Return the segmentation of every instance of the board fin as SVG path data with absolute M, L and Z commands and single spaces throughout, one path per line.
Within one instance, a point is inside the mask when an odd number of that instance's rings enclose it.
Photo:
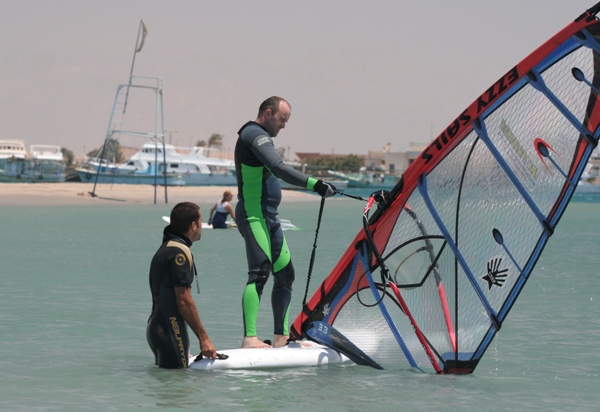
M 314 321 L 312 324 L 313 328 L 306 330 L 306 335 L 316 342 L 336 350 L 346 356 L 359 365 L 370 366 L 376 369 L 383 369 L 381 366 L 367 355 L 340 332 L 330 325 L 321 321 Z

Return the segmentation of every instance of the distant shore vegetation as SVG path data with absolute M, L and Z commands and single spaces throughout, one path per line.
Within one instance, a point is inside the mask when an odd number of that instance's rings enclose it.
M 308 156 L 303 159 L 303 163 L 305 163 L 308 170 L 315 172 L 318 171 L 325 171 L 328 169 L 346 173 L 357 173 L 363 165 L 362 159 L 356 155 L 351 154 L 349 155 L 342 155 L 338 156 L 334 155 L 318 155 Z
M 122 163 L 126 161 L 126 159 L 122 151 L 120 144 L 118 140 L 113 138 L 109 138 L 103 145 L 88 152 L 86 156 L 90 158 L 101 158 L 106 161 L 112 163 Z

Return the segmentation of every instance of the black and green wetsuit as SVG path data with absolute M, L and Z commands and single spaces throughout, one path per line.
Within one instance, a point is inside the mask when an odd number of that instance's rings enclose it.
M 151 263 L 149 278 L 150 287 L 152 295 L 152 311 L 148 321 L 146 333 L 148 343 L 155 356 L 155 363 L 163 368 L 188 368 L 189 338 L 186 324 L 179 310 L 176 300 L 175 287 L 183 287 L 190 288 L 193 281 L 195 270 L 193 258 L 190 249 L 192 242 L 184 236 L 172 230 L 168 225 L 163 231 L 163 243 L 154 256 Z
M 240 129 L 235 149 L 235 162 L 238 186 L 238 202 L 236 206 L 236 222 L 239 230 L 245 241 L 249 276 L 242 300 L 244 323 L 244 336 L 256 336 L 256 320 L 262 292 L 269 275 L 273 272 L 274 284 L 271 296 L 274 320 L 274 335 L 288 335 L 288 310 L 291 299 L 292 285 L 295 276 L 290 254 L 280 223 L 277 219 L 277 209 L 281 200 L 281 190 L 280 179 L 297 186 L 305 187 L 312 190 L 317 180 L 307 176 L 286 165 L 274 147 L 272 140 L 267 131 L 257 122 L 248 122 Z

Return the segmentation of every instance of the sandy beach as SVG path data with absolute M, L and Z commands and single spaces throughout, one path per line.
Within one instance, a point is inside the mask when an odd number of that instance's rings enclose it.
M 94 185 L 87 183 L 78 183 L 66 182 L 64 183 L 0 183 L 0 206 L 56 205 L 78 205 L 123 203 L 128 204 L 154 204 L 155 188 L 150 185 L 97 184 L 94 197 L 90 194 Z M 208 186 L 197 186 L 193 187 L 167 187 L 168 203 L 173 205 L 182 201 L 192 201 L 200 204 L 216 202 L 225 190 L 231 190 L 235 198 L 237 194 L 237 187 Z M 319 197 L 306 192 L 285 190 L 283 194 L 283 201 L 319 201 Z M 156 203 L 165 204 L 165 190 L 164 186 L 157 186 L 156 191 Z

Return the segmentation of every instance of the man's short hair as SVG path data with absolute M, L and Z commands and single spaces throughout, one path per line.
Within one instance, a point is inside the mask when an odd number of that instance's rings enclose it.
M 190 202 L 181 202 L 176 205 L 172 210 L 170 216 L 170 224 L 173 230 L 183 234 L 189 230 L 191 226 L 192 222 L 197 222 L 200 217 L 200 209 L 198 205 L 194 203 Z
M 273 96 L 263 101 L 259 108 L 258 116 L 261 116 L 267 109 L 271 109 L 273 114 L 277 113 L 279 109 L 280 103 L 283 101 L 287 103 L 290 107 L 291 109 L 291 105 L 284 99 L 280 97 L 276 96 Z

